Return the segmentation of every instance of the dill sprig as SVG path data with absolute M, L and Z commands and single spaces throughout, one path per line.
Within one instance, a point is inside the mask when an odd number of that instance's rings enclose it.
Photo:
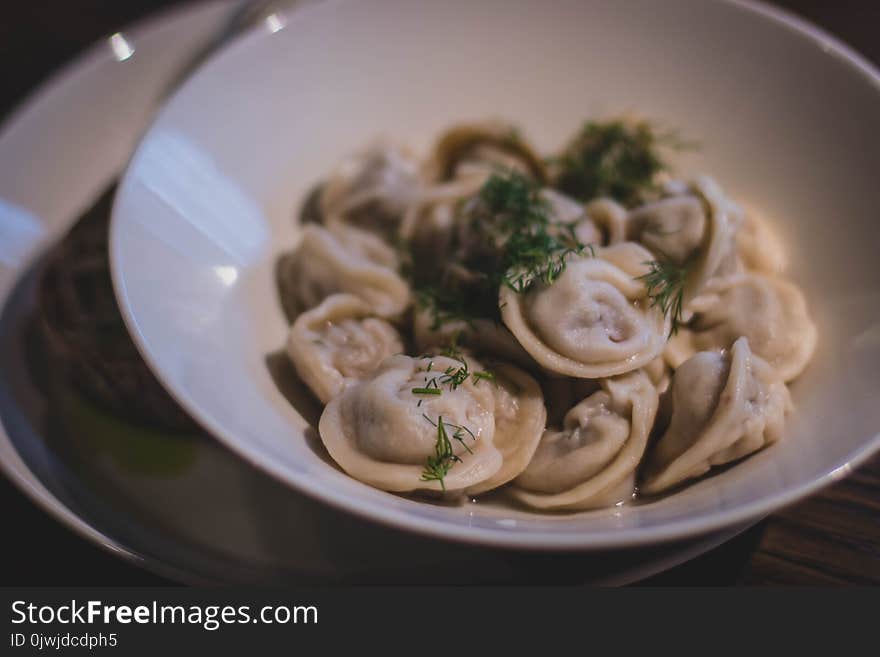
M 569 256 L 582 254 L 588 246 L 580 244 L 575 240 L 562 240 L 543 229 L 532 233 L 518 233 L 511 236 L 505 252 L 505 268 L 501 283 L 518 293 L 525 293 L 537 282 L 550 286 L 564 272 Z
M 423 413 L 424 418 L 430 423 L 437 428 L 437 437 L 434 448 L 434 453 L 427 458 L 421 477 L 421 481 L 438 481 L 443 491 L 446 492 L 445 478 L 455 463 L 461 462 L 461 458 L 453 452 L 452 440 L 459 442 L 469 453 L 473 453 L 469 446 L 465 443 L 466 434 L 473 440 L 477 439 L 470 430 L 462 426 L 444 421 L 441 415 L 436 423 Z M 451 440 L 447 428 L 452 429 Z
M 501 255 L 493 271 L 486 272 L 496 286 L 504 285 L 518 293 L 526 293 L 537 281 L 549 286 L 563 273 L 569 256 L 583 253 L 587 247 L 577 240 L 572 226 L 552 220 L 548 205 L 533 181 L 514 171 L 501 174 L 493 174 L 479 192 L 479 204 L 472 225 L 492 242 Z
M 593 248 L 577 241 L 573 226 L 554 219 L 550 206 L 536 183 L 521 173 L 510 170 L 499 170 L 490 176 L 475 196 L 460 204 L 458 211 L 459 225 L 467 229 L 462 233 L 454 233 L 448 261 L 442 264 L 443 275 L 431 281 L 413 281 L 418 305 L 429 311 L 432 318 L 431 330 L 436 330 L 449 321 L 463 321 L 474 329 L 474 319 L 483 318 L 500 322 L 498 299 L 499 288 L 505 286 L 518 293 L 525 293 L 538 283 L 550 285 L 562 275 L 570 258 Z
M 445 477 L 456 462 L 461 462 L 461 458 L 454 454 L 451 441 L 458 441 L 468 453 L 473 453 L 465 441 L 468 436 L 473 442 L 477 439 L 472 431 L 464 426 L 445 421 L 441 415 L 436 423 L 423 412 L 423 417 L 438 429 L 434 452 L 426 461 L 421 477 L 422 481 L 439 481 L 445 492 Z M 426 386 L 412 389 L 412 393 L 418 395 L 442 395 L 442 386 L 448 386 L 450 390 L 455 390 L 469 378 L 473 379 L 475 386 L 480 380 L 495 381 L 494 373 L 486 371 L 471 371 L 467 361 L 454 343 L 442 350 L 441 354 L 460 362 L 459 366 L 447 366 L 442 372 L 431 378 L 426 377 Z M 430 372 L 434 365 L 434 361 L 430 360 L 425 372 Z M 430 359 L 430 355 L 423 357 Z M 422 400 L 417 405 L 421 406 Z M 451 437 L 448 430 L 452 431 Z
M 443 391 L 435 387 L 426 386 L 424 387 L 420 387 L 412 388 L 411 393 L 419 395 L 441 395 Z
M 659 308 L 664 315 L 671 318 L 670 334 L 676 334 L 682 321 L 685 279 L 688 271 L 687 264 L 679 265 L 667 260 L 655 260 L 643 263 L 649 267 L 649 271 L 645 274 L 635 278 L 644 282 L 647 289 L 647 295 L 651 300 L 651 306 Z
M 432 377 L 425 376 L 426 385 L 422 387 L 415 387 L 410 390 L 414 395 L 432 395 L 436 396 L 442 394 L 442 386 L 446 386 L 453 391 L 466 382 L 468 378 L 472 378 L 475 385 L 481 380 L 494 381 L 495 375 L 488 371 L 471 371 L 468 362 L 454 343 L 447 346 L 441 351 L 441 355 L 448 357 L 461 363 L 458 367 L 448 366 L 441 372 Z M 425 372 L 430 372 L 435 362 L 431 360 Z M 422 358 L 430 358 L 428 355 Z
M 629 121 L 619 119 L 603 122 L 589 121 L 554 162 L 560 167 L 555 184 L 561 191 L 584 201 L 600 197 L 610 197 L 628 206 L 636 205 L 646 193 L 656 189 L 656 176 L 668 168 L 668 164 L 660 153 L 663 148 L 683 149 L 695 147 L 693 143 L 684 141 L 674 132 L 658 132 L 652 124 L 646 121 Z
M 487 371 L 476 371 L 472 374 L 475 384 L 482 380 L 489 381 L 495 383 L 496 379 L 494 373 Z
M 473 378 L 475 384 L 482 380 L 495 381 L 495 375 L 488 371 L 470 371 L 469 365 L 463 354 L 459 351 L 454 340 L 452 344 L 446 346 L 441 352 L 442 355 L 457 361 L 461 364 L 458 368 L 447 367 L 440 379 L 440 383 L 448 385 L 454 390 L 465 382 L 469 377 Z
M 518 172 L 512 170 L 493 173 L 478 192 L 478 197 L 482 205 L 481 210 L 489 215 L 491 222 L 499 223 L 502 230 L 510 232 L 536 224 L 546 224 L 548 220 L 548 204 L 538 193 L 538 188 L 530 179 Z

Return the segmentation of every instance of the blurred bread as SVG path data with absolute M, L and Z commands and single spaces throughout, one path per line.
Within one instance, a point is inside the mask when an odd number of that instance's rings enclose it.
M 58 361 L 73 385 L 97 403 L 131 420 L 172 430 L 193 430 L 197 425 L 163 388 L 142 359 L 126 329 L 113 292 L 108 259 L 108 232 L 110 209 L 115 188 L 111 188 L 50 253 L 39 285 L 37 314 L 51 353 Z

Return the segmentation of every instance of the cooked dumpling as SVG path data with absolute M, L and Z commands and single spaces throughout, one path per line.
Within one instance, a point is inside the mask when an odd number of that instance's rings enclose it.
M 396 271 L 399 267 L 400 261 L 397 253 L 388 243 L 369 232 L 349 225 L 332 222 L 325 226 L 329 232 L 348 252 L 360 256 L 377 265 Z
M 623 243 L 595 251 L 596 257 L 585 255 L 568 260 L 566 268 L 550 286 L 538 282 L 522 294 L 505 286 L 500 289 L 499 299 L 503 321 L 523 347 L 541 365 L 552 372 L 582 378 L 598 378 L 616 375 L 642 367 L 662 353 L 669 327 L 668 322 L 658 308 L 652 306 L 643 282 L 636 279 L 646 272 L 646 263 L 652 256 L 642 247 L 633 243 Z
M 762 218 L 751 211 L 747 212 L 737 203 L 728 202 L 728 218 L 734 237 L 728 247 L 724 257 L 708 287 L 718 283 L 720 279 L 729 279 L 750 272 L 772 275 L 781 275 L 787 267 L 788 261 L 784 247 L 776 235 Z
M 473 319 L 468 321 L 451 319 L 439 323 L 435 321 L 434 312 L 428 308 L 416 308 L 413 314 L 413 342 L 417 353 L 426 353 L 434 349 L 456 345 L 505 361 L 509 361 L 527 368 L 534 366 L 534 361 L 504 325 L 489 319 Z
M 547 426 L 558 427 L 562 425 L 565 415 L 580 401 L 600 389 L 599 380 L 595 379 L 581 379 L 569 377 L 545 376 L 542 380 L 542 389 L 547 410 Z
M 682 337 L 683 344 L 690 342 L 694 351 L 727 348 L 740 336 L 747 336 L 751 350 L 770 364 L 785 382 L 797 377 L 804 369 L 814 353 L 817 341 L 817 330 L 808 313 L 804 296 L 798 287 L 782 279 L 751 273 L 721 282 L 695 302 L 695 315 L 690 325 L 691 332 Z
M 686 268 L 683 290 L 683 299 L 685 306 L 701 292 L 708 281 L 718 273 L 733 245 L 733 227 L 730 217 L 731 204 L 715 181 L 706 176 L 700 176 L 686 186 L 680 183 L 672 184 L 666 190 L 673 195 L 639 207 L 629 215 L 626 225 L 626 239 L 638 241 L 649 249 L 657 258 Z
M 302 227 L 302 239 L 294 251 L 283 259 L 278 270 L 282 299 L 290 317 L 318 304 L 331 294 L 341 292 L 353 294 L 367 302 L 377 316 L 396 317 L 407 307 L 410 297 L 408 284 L 395 272 L 397 257 L 393 250 L 374 235 L 350 226 L 338 224 L 325 228 L 315 224 L 309 224 Z
M 325 222 L 340 220 L 387 235 L 393 234 L 411 202 L 415 199 L 420 186 L 418 161 L 406 150 L 388 142 L 378 142 L 342 162 L 321 188 L 319 202 L 320 211 Z
M 736 234 L 736 251 L 740 261 L 747 270 L 770 275 L 778 275 L 784 272 L 788 264 L 786 252 L 780 240 L 764 220 L 752 212 L 746 212 Z
M 577 242 L 584 245 L 606 246 L 624 241 L 627 215 L 625 208 L 611 199 L 597 199 L 585 205 L 551 188 L 543 188 L 539 195 L 547 204 L 551 221 L 570 227 L 571 233 Z
M 527 505 L 541 509 L 587 509 L 612 505 L 630 499 L 634 491 L 634 474 L 645 450 L 658 405 L 658 393 L 644 371 L 638 370 L 618 377 L 600 380 L 601 389 L 580 402 L 567 413 L 561 429 L 546 429 L 530 464 L 514 482 L 513 495 Z
M 542 160 L 528 144 L 521 138 L 513 127 L 499 122 L 482 123 L 458 125 L 445 132 L 436 143 L 426 176 L 431 181 L 442 182 L 475 174 L 480 175 L 500 169 L 517 171 L 541 183 L 547 178 Z
M 421 394 L 412 391 L 432 387 L 430 381 L 439 379 L 448 368 L 453 372 L 463 365 L 457 360 L 441 356 L 417 359 L 401 355 L 389 358 L 365 381 L 347 388 L 326 406 L 319 423 L 320 436 L 332 458 L 351 476 L 380 489 L 399 492 L 420 490 L 441 491 L 459 491 L 476 486 L 498 473 L 502 466 L 503 455 L 495 445 L 495 394 L 491 382 L 469 377 L 459 385 L 438 384 L 441 394 Z M 478 363 L 468 359 L 468 367 L 475 371 L 481 369 Z
M 625 241 L 625 229 L 627 218 L 627 210 L 613 199 L 601 198 L 589 202 L 585 208 L 587 216 L 597 228 L 602 238 L 597 243 L 603 245 L 613 245 Z M 585 244 L 589 242 L 580 241 Z
M 476 495 L 496 488 L 514 479 L 527 467 L 539 443 L 545 427 L 547 415 L 541 389 L 533 378 L 521 370 L 509 364 L 499 363 L 492 366 L 493 390 L 495 401 L 494 411 L 495 425 L 494 446 L 501 452 L 503 460 L 501 468 L 491 477 L 465 490 L 468 495 Z
M 681 326 L 675 334 L 670 335 L 663 352 L 663 358 L 667 365 L 674 370 L 696 353 L 697 349 L 694 345 L 694 341 L 693 332 L 688 328 Z
M 298 374 L 321 402 L 326 403 L 341 392 L 346 385 L 363 379 L 372 372 L 389 356 L 403 353 L 404 347 L 398 331 L 385 320 L 374 316 L 370 306 L 358 297 L 348 294 L 335 294 L 326 298 L 320 305 L 300 315 L 292 325 L 287 342 L 287 352 Z
M 650 494 L 658 493 L 687 480 L 702 475 L 712 467 L 739 459 L 779 440 L 783 431 L 785 415 L 792 408 L 788 389 L 768 364 L 751 352 L 747 338 L 739 338 L 728 351 L 702 351 L 686 361 L 675 373 L 672 388 L 672 414 L 669 427 L 649 455 L 641 491 Z
M 552 222 L 571 227 L 572 235 L 582 245 L 592 244 L 598 246 L 605 246 L 624 241 L 627 215 L 625 208 L 611 199 L 597 199 L 584 204 L 552 188 L 543 188 L 540 192 L 540 197 L 547 205 Z
M 471 176 L 457 179 L 425 189 L 409 207 L 400 226 L 399 236 L 409 247 L 413 260 L 412 265 L 415 275 L 424 280 L 434 281 L 441 275 L 444 265 L 449 257 L 457 231 L 458 210 L 461 200 L 475 196 L 490 174 L 479 176 Z
M 643 368 L 648 377 L 657 389 L 659 394 L 663 394 L 668 388 L 671 382 L 672 370 L 665 358 L 661 355 L 650 362 Z
M 585 218 L 586 214 L 584 205 L 578 201 L 552 188 L 547 187 L 540 189 L 539 196 L 546 205 L 548 209 L 552 221 L 567 224 L 573 224 Z
M 380 489 L 456 500 L 502 487 L 532 509 L 579 510 L 615 505 L 633 498 L 639 481 L 653 495 L 778 440 L 790 403 L 786 382 L 801 374 L 816 348 L 817 333 L 799 288 L 778 278 L 787 266 L 783 247 L 760 217 L 734 202 L 707 175 L 680 181 L 668 177 L 660 147 L 687 144 L 644 121 L 614 120 L 588 123 L 563 152 L 540 158 L 511 125 L 497 121 L 456 125 L 440 135 L 427 159 L 417 161 L 408 150 L 380 140 L 345 161 L 313 190 L 300 212 L 302 242 L 275 267 L 283 307 L 292 323 L 286 349 L 300 377 L 326 406 L 317 425 L 330 456 L 351 476 Z
M 707 218 L 700 198 L 692 195 L 681 195 L 664 198 L 641 206 L 630 212 L 626 225 L 627 237 L 642 244 L 658 257 L 671 261 L 678 265 L 682 265 L 701 247 L 707 226 Z

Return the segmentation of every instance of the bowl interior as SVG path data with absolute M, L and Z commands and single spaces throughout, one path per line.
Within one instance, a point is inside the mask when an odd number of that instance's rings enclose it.
M 208 64 L 170 100 L 134 157 L 115 201 L 111 248 L 114 277 L 124 314 L 145 356 L 178 400 L 220 438 L 243 456 L 307 493 L 384 522 L 461 539 L 524 547 L 592 547 L 643 543 L 704 531 L 768 512 L 836 476 L 878 446 L 880 372 L 880 259 L 875 256 L 879 236 L 880 84 L 870 71 L 835 45 L 746 4 L 697 0 L 649 0 L 537 3 L 527 0 L 416 2 L 405 0 L 312 3 L 288 15 L 284 29 L 275 21 L 241 39 Z M 819 349 L 811 366 L 793 388 L 797 409 L 784 441 L 739 465 L 666 498 L 643 504 L 571 515 L 539 515 L 485 502 L 451 508 L 417 502 L 366 487 L 342 473 L 324 457 L 312 425 L 318 412 L 302 395 L 293 406 L 272 377 L 287 366 L 279 354 L 287 334 L 272 275 L 275 258 L 297 242 L 296 214 L 305 194 L 337 161 L 379 134 L 399 139 L 424 152 L 434 135 L 457 120 L 499 117 L 514 121 L 544 153 L 558 148 L 586 118 L 635 111 L 700 142 L 699 150 L 680 154 L 675 163 L 680 174 L 712 173 L 732 197 L 766 216 L 789 245 L 792 278 L 803 287 L 820 329 Z

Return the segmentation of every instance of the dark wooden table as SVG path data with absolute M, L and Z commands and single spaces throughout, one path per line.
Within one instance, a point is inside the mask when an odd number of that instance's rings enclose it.
M 799 504 L 774 515 L 724 545 L 688 563 L 643 582 L 652 585 L 803 585 L 880 584 L 880 455 L 846 479 Z M 0 114 L 5 115 L 26 93 L 58 67 L 96 40 L 139 18 L 170 5 L 179 4 L 179 0 L 8 0 L 0 12 Z M 5 523 L 0 585 L 165 585 L 168 581 L 119 561 L 76 536 L 37 509 L 6 481 L 0 478 L 0 503 Z M 776 0 L 776 4 L 789 8 L 842 37 L 873 61 L 880 64 L 880 3 L 876 0 Z

